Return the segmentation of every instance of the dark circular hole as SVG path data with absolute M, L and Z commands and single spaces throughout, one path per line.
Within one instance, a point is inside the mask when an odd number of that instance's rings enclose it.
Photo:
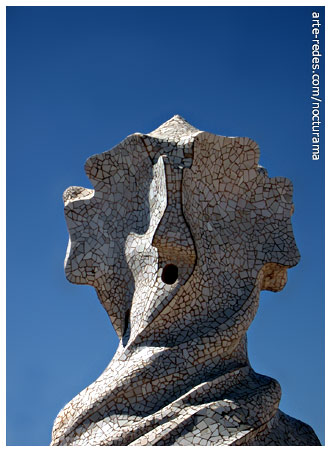
M 164 267 L 161 277 L 162 281 L 167 284 L 173 284 L 178 278 L 178 268 L 177 266 L 172 264 L 169 264 Z

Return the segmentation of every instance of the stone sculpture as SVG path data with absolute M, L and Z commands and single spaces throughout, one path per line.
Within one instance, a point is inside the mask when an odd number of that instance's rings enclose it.
M 282 177 L 269 178 L 265 169 L 258 165 L 259 146 L 250 138 L 224 137 L 197 130 L 177 115 L 149 134 L 134 133 L 108 152 L 89 157 L 84 168 L 95 189 L 71 187 L 64 192 L 65 212 L 70 238 L 65 263 L 65 273 L 71 283 L 93 285 L 120 339 L 119 347 L 113 359 L 101 376 L 67 404 L 57 417 L 53 428 L 52 445 L 320 445 L 318 438 L 308 425 L 285 414 L 278 409 L 281 393 L 277 380 L 253 372 L 247 356 L 246 332 L 257 312 L 260 290 L 280 291 L 286 283 L 287 269 L 299 263 L 299 253 L 292 233 L 291 218 L 293 210 L 291 181 Z

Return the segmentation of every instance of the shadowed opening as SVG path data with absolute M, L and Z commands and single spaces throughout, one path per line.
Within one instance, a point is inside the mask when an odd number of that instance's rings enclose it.
M 167 284 L 173 284 L 178 278 L 178 268 L 177 266 L 172 264 L 169 264 L 164 267 L 161 277 L 162 281 Z
M 125 334 L 127 330 L 129 325 L 130 315 L 130 310 L 127 310 L 125 314 L 124 329 L 124 334 Z

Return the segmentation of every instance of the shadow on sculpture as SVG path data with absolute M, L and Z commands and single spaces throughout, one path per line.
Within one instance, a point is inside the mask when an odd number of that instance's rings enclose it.
M 53 429 L 51 445 L 321 445 L 310 426 L 283 413 L 278 409 L 281 393 L 277 380 L 253 372 L 247 356 L 246 333 L 257 311 L 260 290 L 280 291 L 287 282 L 287 269 L 299 263 L 299 253 L 292 235 L 291 216 L 293 211 L 291 182 L 285 178 L 269 178 L 265 169 L 258 165 L 259 146 L 249 138 L 219 136 L 198 130 L 177 115 L 149 134 L 133 134 L 111 150 L 88 158 L 85 169 L 94 189 L 71 187 L 64 192 L 65 214 L 70 236 L 65 262 L 65 273 L 71 283 L 93 285 L 120 339 L 119 347 L 113 359 L 101 376 L 66 405 L 57 417 Z

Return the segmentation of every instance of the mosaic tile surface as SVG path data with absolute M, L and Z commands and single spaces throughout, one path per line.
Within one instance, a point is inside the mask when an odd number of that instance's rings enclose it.
M 299 263 L 299 253 L 293 236 L 291 217 L 293 210 L 291 181 L 283 177 L 269 178 L 266 170 L 259 165 L 259 147 L 252 139 L 220 136 L 198 130 L 176 115 L 150 134 L 132 134 L 113 149 L 90 157 L 84 167 L 94 189 L 71 187 L 64 192 L 65 214 L 70 237 L 65 262 L 66 277 L 71 283 L 93 285 L 120 339 L 116 354 L 101 376 L 79 394 L 62 409 L 55 420 L 51 445 L 95 446 L 100 445 L 198 445 L 320 445 L 318 438 L 308 425 L 285 414 L 278 409 L 281 391 L 277 380 L 256 373 L 251 367 L 247 355 L 246 333 L 257 312 L 260 290 L 280 291 L 287 282 L 287 269 Z

